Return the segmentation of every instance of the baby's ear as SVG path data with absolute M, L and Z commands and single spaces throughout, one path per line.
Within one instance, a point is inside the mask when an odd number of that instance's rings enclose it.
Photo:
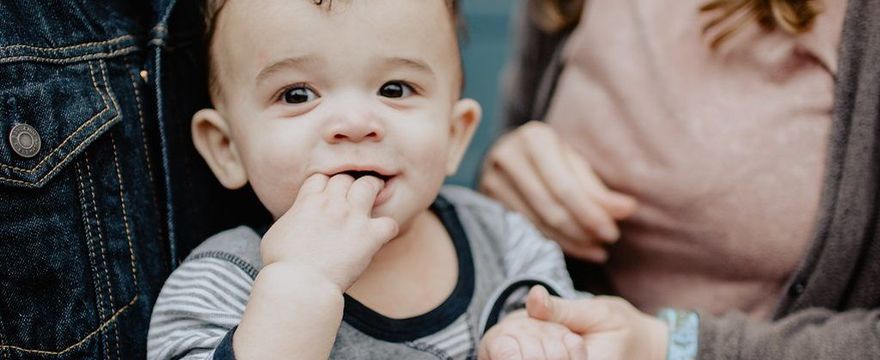
M 235 144 L 231 138 L 228 125 L 219 112 L 213 109 L 202 109 L 193 116 L 191 125 L 192 129 L 192 135 L 195 147 L 204 159 L 222 185 L 229 189 L 239 189 L 248 183 L 247 175 Z
M 450 122 L 450 135 L 447 157 L 446 175 L 452 175 L 456 172 L 481 119 L 482 111 L 479 103 L 472 99 L 461 99 L 454 105 L 452 113 L 452 118 Z

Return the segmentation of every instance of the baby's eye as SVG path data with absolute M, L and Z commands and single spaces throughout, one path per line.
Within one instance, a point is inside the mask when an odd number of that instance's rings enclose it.
M 286 103 L 293 104 L 300 104 L 312 101 L 319 97 L 313 90 L 308 87 L 304 86 L 295 86 L 297 87 L 290 88 L 284 91 L 283 95 L 283 99 Z
M 378 95 L 389 98 L 401 98 L 411 96 L 414 92 L 412 87 L 405 83 L 398 81 L 391 81 L 384 84 L 379 90 Z

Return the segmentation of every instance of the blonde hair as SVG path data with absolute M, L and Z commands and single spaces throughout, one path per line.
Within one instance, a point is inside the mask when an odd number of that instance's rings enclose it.
M 816 17 L 821 11 L 820 7 L 815 0 L 712 0 L 700 8 L 700 11 L 705 13 L 712 12 L 719 13 L 716 17 L 704 25 L 703 30 L 704 35 L 715 27 L 723 26 L 712 41 L 710 47 L 714 49 L 719 47 L 723 42 L 744 28 L 752 21 L 756 22 L 766 31 L 772 31 L 780 29 L 790 34 L 799 34 L 809 31 Z
M 703 32 L 705 34 L 716 28 L 720 28 L 710 44 L 711 48 L 716 49 L 725 41 L 754 21 L 767 31 L 779 29 L 791 34 L 797 34 L 809 31 L 816 17 L 822 11 L 816 0 L 710 0 L 698 9 L 702 13 L 718 13 L 715 17 L 704 25 Z M 573 29 L 578 23 L 586 0 L 529 0 L 529 10 L 535 24 L 544 32 L 552 34 Z
M 578 24 L 585 0 L 529 0 L 528 7 L 528 11 L 532 20 L 539 29 L 549 34 L 553 34 L 572 29 Z

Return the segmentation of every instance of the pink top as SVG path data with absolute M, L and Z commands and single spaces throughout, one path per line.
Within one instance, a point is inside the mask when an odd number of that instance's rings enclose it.
M 705 0 L 588 0 L 580 26 L 571 37 L 564 52 L 565 66 L 546 120 L 587 159 L 592 167 L 611 188 L 633 195 L 641 202 L 639 211 L 622 223 L 622 240 L 614 247 L 607 271 L 619 294 L 650 314 L 663 306 L 700 309 L 716 313 L 737 308 L 756 317 L 769 317 L 787 280 L 799 264 L 810 244 L 824 172 L 840 35 L 846 2 L 826 0 L 812 32 L 795 37 L 779 31 L 766 35 L 754 24 L 713 52 L 708 46 L 712 38 L 701 34 L 702 25 L 713 17 L 697 10 Z

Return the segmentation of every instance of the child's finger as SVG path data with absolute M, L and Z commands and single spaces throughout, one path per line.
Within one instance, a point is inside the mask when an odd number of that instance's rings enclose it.
M 338 174 L 331 177 L 328 182 L 324 191 L 324 193 L 333 198 L 342 198 L 344 199 L 347 195 L 349 189 L 354 181 L 353 177 L 347 174 Z
M 325 188 L 329 179 L 328 176 L 321 173 L 317 173 L 308 177 L 301 186 L 298 192 L 296 200 L 298 201 L 305 196 L 310 194 L 314 194 L 322 192 Z
M 569 352 L 562 340 L 558 338 L 551 338 L 545 337 L 541 339 L 542 346 L 544 355 L 547 360 L 570 360 Z
M 354 181 L 349 190 L 347 198 L 352 207 L 356 209 L 359 209 L 369 214 L 372 208 L 378 194 L 384 186 L 384 182 L 382 180 L 372 176 L 364 176 Z
M 545 359 L 544 350 L 540 339 L 538 338 L 527 335 L 522 335 L 515 337 L 518 343 L 521 351 L 521 355 L 522 359 L 526 360 L 535 359 Z
M 568 356 L 570 360 L 587 360 L 588 356 L 587 349 L 585 344 L 583 338 L 573 333 L 569 333 L 564 336 L 562 341 L 564 345 L 568 352 Z
M 523 359 L 520 345 L 517 340 L 510 336 L 504 335 L 493 338 L 486 347 L 487 360 L 521 360 Z
M 397 236 L 399 229 L 397 222 L 393 219 L 389 217 L 379 217 L 381 218 L 369 219 L 369 231 L 376 239 L 381 241 L 382 244 L 386 243 L 396 236 Z

